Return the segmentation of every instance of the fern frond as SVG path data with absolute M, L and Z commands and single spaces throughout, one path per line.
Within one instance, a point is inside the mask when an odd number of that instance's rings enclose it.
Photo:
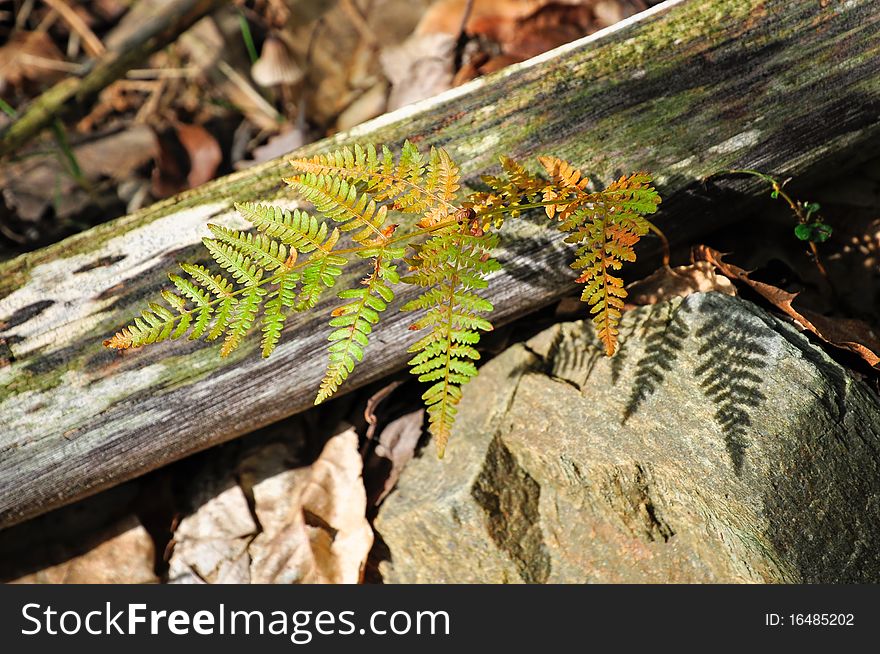
M 573 210 L 561 220 L 560 229 L 568 233 L 567 242 L 577 245 L 576 258 L 571 267 L 581 272 L 576 281 L 584 285 L 581 299 L 589 304 L 594 323 L 607 355 L 611 356 L 616 350 L 619 323 L 627 294 L 622 279 L 615 274 L 627 262 L 636 261 L 634 246 L 651 228 L 651 224 L 643 215 L 655 212 L 660 200 L 656 192 L 650 185 L 650 178 L 642 172 L 626 177 L 622 177 L 603 191 L 587 195 L 588 200 L 578 201 L 579 207 Z
M 480 179 L 491 189 L 487 192 L 472 193 L 467 204 L 478 214 L 493 213 L 492 223 L 497 230 L 503 226 L 505 212 L 511 217 L 518 217 L 521 212 L 519 206 L 536 202 L 547 186 L 546 181 L 530 173 L 518 162 L 510 157 L 502 156 L 500 161 L 505 177 L 485 175 Z
M 586 191 L 589 183 L 588 179 L 582 176 L 581 171 L 567 161 L 551 156 L 539 156 L 538 160 L 547 172 L 554 184 L 559 186 L 572 188 L 581 191 Z
M 323 293 L 328 289 L 334 287 L 345 266 L 348 262 L 344 257 L 331 254 L 322 250 L 313 255 L 302 272 L 302 279 L 301 290 L 295 306 L 296 311 L 305 311 L 315 307 Z
M 290 309 L 295 306 L 297 294 L 297 285 L 301 276 L 299 272 L 291 270 L 296 260 L 294 251 L 292 258 L 288 258 L 285 264 L 287 272 L 279 279 L 275 290 L 270 293 L 263 310 L 262 327 L 263 336 L 261 341 L 262 355 L 265 359 L 270 356 L 277 346 L 287 315 L 284 309 Z
M 317 249 L 328 251 L 334 247 L 339 238 L 339 232 L 334 228 L 331 233 L 326 222 L 319 220 L 303 211 L 296 209 L 291 212 L 274 206 L 251 203 L 237 203 L 235 206 L 241 215 L 269 237 L 277 238 L 283 243 L 303 254 L 309 253 Z
M 389 252 L 382 252 L 373 259 L 373 270 L 361 283 L 361 288 L 343 290 L 337 294 L 340 299 L 353 301 L 334 310 L 329 325 L 335 329 L 329 336 L 329 363 L 314 403 L 319 404 L 333 395 L 354 369 L 355 365 L 363 359 L 364 351 L 369 343 L 369 335 L 379 321 L 380 315 L 395 298 L 391 286 L 401 281 L 393 260 L 403 254 L 399 248 Z
M 427 288 L 421 295 L 403 306 L 402 311 L 422 310 L 426 313 L 410 326 L 411 330 L 431 329 L 430 333 L 411 346 L 408 351 L 415 355 L 409 362 L 412 373 L 418 375 L 418 380 L 432 384 L 422 396 L 428 408 L 430 429 L 437 442 L 438 454 L 442 456 L 452 428 L 461 396 L 461 386 L 478 373 L 473 361 L 479 359 L 479 352 L 472 346 L 478 343 L 480 331 L 489 331 L 493 326 L 479 314 L 490 312 L 493 306 L 471 289 L 486 287 L 485 277 L 501 268 L 498 262 L 488 256 L 497 244 L 497 235 L 484 233 L 474 221 L 444 228 L 427 240 L 410 261 L 414 269 L 404 282 Z
M 307 173 L 284 180 L 292 187 L 297 190 L 302 197 L 313 204 L 318 211 L 339 223 L 342 231 L 361 230 L 352 236 L 354 241 L 362 244 L 369 240 L 381 237 L 387 213 L 387 207 L 380 205 L 366 193 L 359 193 L 356 185 L 340 177 L 322 174 Z
M 324 219 L 298 209 L 288 210 L 247 201 L 235 207 L 256 229 L 255 233 L 209 224 L 211 236 L 203 242 L 221 273 L 201 265 L 181 263 L 182 273 L 168 275 L 174 288 L 161 291 L 161 302 L 151 303 L 127 326 L 104 343 L 110 347 L 125 349 L 184 336 L 222 341 L 221 355 L 229 356 L 253 329 L 260 328 L 262 356 L 268 357 L 278 345 L 289 312 L 314 309 L 324 293 L 335 287 L 349 261 L 364 259 L 373 265 L 358 287 L 337 292 L 343 304 L 331 312 L 328 366 L 315 398 L 318 404 L 333 395 L 362 359 L 374 328 L 395 296 L 393 286 L 401 281 L 420 287 L 420 293 L 401 309 L 421 312 L 409 328 L 428 332 L 409 348 L 411 372 L 428 385 L 423 395 L 440 457 L 443 453 L 457 413 L 463 385 L 476 375 L 481 333 L 493 329 L 486 317 L 494 308 L 480 293 L 500 264 L 490 257 L 499 237 L 487 231 L 491 224 L 500 227 L 506 214 L 514 217 L 529 209 L 542 207 L 575 250 L 574 269 L 607 354 L 614 354 L 626 291 L 617 271 L 635 259 L 635 245 L 649 231 L 660 232 L 645 216 L 655 212 L 660 200 L 645 172 L 622 177 L 602 191 L 591 192 L 582 171 L 556 156 L 539 158 L 548 178 L 536 175 L 511 158 L 501 157 L 502 175 L 482 178 L 489 189 L 459 204 L 460 170 L 445 150 L 433 147 L 427 156 L 407 140 L 397 158 L 388 147 L 357 146 L 290 162 L 296 174 L 286 180 Z M 395 236 L 396 224 L 388 224 L 388 213 L 395 210 L 419 216 L 415 230 Z M 337 248 L 343 232 L 349 232 L 353 245 Z M 402 259 L 409 267 L 409 274 L 401 280 L 397 268 Z
M 401 212 L 422 215 L 421 226 L 432 226 L 457 210 L 453 200 L 459 187 L 459 170 L 447 153 L 440 148 L 433 148 L 427 162 L 414 144 L 406 140 L 396 163 L 392 152 L 385 146 L 380 154 L 373 145 L 346 147 L 331 153 L 318 155 L 307 159 L 293 159 L 289 163 L 302 174 L 285 181 L 296 186 L 307 180 L 322 178 L 355 185 L 362 183 L 368 196 L 378 203 L 388 201 L 390 208 Z M 338 202 L 340 197 L 333 197 L 332 202 Z M 326 213 L 325 208 L 317 208 Z

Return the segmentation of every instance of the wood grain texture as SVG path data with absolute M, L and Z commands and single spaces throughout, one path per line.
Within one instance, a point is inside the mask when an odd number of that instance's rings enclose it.
M 763 187 L 746 180 L 727 186 L 725 193 L 707 193 L 700 178 L 725 167 L 753 167 L 784 176 L 816 176 L 868 154 L 880 139 L 880 20 L 874 0 L 795 2 L 788 0 L 682 0 L 666 3 L 608 30 L 300 151 L 307 154 L 357 140 L 397 144 L 407 137 L 422 145 L 443 145 L 460 164 L 468 187 L 478 184 L 479 174 L 495 169 L 499 152 L 525 158 L 548 152 L 569 159 L 603 182 L 622 171 L 645 169 L 654 172 L 665 203 L 657 220 L 673 240 L 694 239 L 716 227 Z M 309 407 L 323 371 L 328 300 L 310 315 L 291 317 L 273 358 L 261 360 L 256 337 L 227 360 L 220 360 L 215 346 L 183 341 L 120 354 L 103 349 L 100 341 L 133 318 L 145 299 L 166 286 L 166 274 L 181 260 L 203 257 L 198 244 L 209 221 L 233 225 L 232 199 L 292 202 L 280 182 L 285 162 L 278 160 L 223 179 L 2 265 L 0 276 L 0 526 L 9 525 Z M 507 268 L 491 280 L 488 295 L 497 308 L 493 319 L 498 325 L 545 305 L 572 289 L 568 250 L 553 233 L 528 220 L 508 222 L 500 256 Z M 400 368 L 405 362 L 410 317 L 389 310 L 361 366 L 345 388 L 349 390 Z M 644 265 L 656 265 L 647 249 L 640 258 Z

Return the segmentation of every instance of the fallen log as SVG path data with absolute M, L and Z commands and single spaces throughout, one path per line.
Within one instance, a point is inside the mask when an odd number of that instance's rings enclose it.
M 547 152 L 570 160 L 605 182 L 618 172 L 645 169 L 654 173 L 665 202 L 658 221 L 674 242 L 697 238 L 725 222 L 763 187 L 738 179 L 720 201 L 715 193 L 709 215 L 702 177 L 724 168 L 758 168 L 783 176 L 807 177 L 853 164 L 880 140 L 880 49 L 880 16 L 871 0 L 806 4 L 784 0 L 671 0 L 607 30 L 299 151 L 308 154 L 353 141 L 398 144 L 405 138 L 444 146 L 461 165 L 468 186 L 475 187 L 481 173 L 495 169 L 498 153 L 524 158 Z M 273 358 L 261 361 L 256 338 L 224 361 L 215 346 L 185 340 L 121 354 L 103 349 L 101 341 L 134 316 L 146 297 L 156 295 L 176 261 L 198 257 L 206 223 L 236 224 L 232 201 L 262 200 L 293 206 L 281 182 L 285 161 L 277 160 L 222 179 L 0 266 L 0 526 L 9 525 L 310 407 L 325 364 L 326 310 L 291 317 Z M 492 320 L 499 325 L 539 308 L 571 290 L 568 251 L 558 237 L 527 220 L 509 222 L 500 255 L 506 269 L 491 281 L 488 296 L 497 308 Z M 344 388 L 350 390 L 400 368 L 406 359 L 408 317 L 389 311 L 363 363 Z

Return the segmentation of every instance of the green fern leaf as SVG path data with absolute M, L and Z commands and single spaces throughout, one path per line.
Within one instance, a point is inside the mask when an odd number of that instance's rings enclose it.
M 339 223 L 342 231 L 360 230 L 352 237 L 355 241 L 362 244 L 370 240 L 382 237 L 382 232 L 388 209 L 383 205 L 379 205 L 367 193 L 359 194 L 356 185 L 342 178 L 330 175 L 307 173 L 284 180 L 292 187 L 298 191 L 302 197 L 313 204 L 318 211 Z
M 318 249 L 331 250 L 339 239 L 339 231 L 329 229 L 327 223 L 319 220 L 305 212 L 298 209 L 291 211 L 272 206 L 250 203 L 240 203 L 235 205 L 240 214 L 269 237 L 276 238 L 304 255 Z
M 488 254 L 497 246 L 497 236 L 485 233 L 474 223 L 445 228 L 424 242 L 410 262 L 416 269 L 402 281 L 427 288 L 425 292 L 402 307 L 403 311 L 425 311 L 424 315 L 409 327 L 413 330 L 430 328 L 431 332 L 410 347 L 409 352 L 416 355 L 409 360 L 411 371 L 420 381 L 432 384 L 422 396 L 428 408 L 430 429 L 437 442 L 438 454 L 442 456 L 452 428 L 461 396 L 461 386 L 478 373 L 473 361 L 479 359 L 479 352 L 472 346 L 479 342 L 479 332 L 492 330 L 492 325 L 478 314 L 492 311 L 492 305 L 471 289 L 486 287 L 485 277 L 501 268 Z
M 380 314 L 395 297 L 391 286 L 400 281 L 395 265 L 380 255 L 373 260 L 373 270 L 362 282 L 362 288 L 344 290 L 338 293 L 338 298 L 353 301 L 333 310 L 330 325 L 335 330 L 330 334 L 329 363 L 314 404 L 319 404 L 334 394 L 354 369 L 355 365 L 363 359 L 365 349 L 369 343 L 369 335 L 379 320 Z

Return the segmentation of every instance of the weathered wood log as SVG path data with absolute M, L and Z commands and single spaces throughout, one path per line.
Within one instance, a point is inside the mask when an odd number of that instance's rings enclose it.
M 355 140 L 397 144 L 407 137 L 423 145 L 442 144 L 460 162 L 469 187 L 496 165 L 498 152 L 523 157 L 547 152 L 570 159 L 606 182 L 618 171 L 653 170 L 665 200 L 659 222 L 673 240 L 694 239 L 716 227 L 760 188 L 744 180 L 708 213 L 701 178 L 722 168 L 759 168 L 780 175 L 808 176 L 852 161 L 880 140 L 880 17 L 872 0 L 820 3 L 779 0 L 673 0 L 595 35 L 300 151 L 303 155 Z M 0 387 L 0 525 L 8 525 L 309 407 L 325 364 L 326 307 L 288 321 L 280 347 L 268 362 L 260 359 L 255 338 L 228 360 L 219 359 L 216 346 L 184 341 L 120 354 L 103 349 L 100 341 L 131 319 L 146 297 L 158 293 L 175 261 L 202 256 L 198 243 L 207 222 L 235 223 L 232 200 L 292 201 L 280 182 L 285 164 L 281 159 L 228 177 L 0 266 Z M 572 289 L 567 247 L 535 221 L 509 221 L 500 255 L 506 270 L 492 279 L 488 295 L 498 309 L 492 318 L 498 325 L 545 305 Z M 405 364 L 409 317 L 389 312 L 347 390 L 381 377 Z

